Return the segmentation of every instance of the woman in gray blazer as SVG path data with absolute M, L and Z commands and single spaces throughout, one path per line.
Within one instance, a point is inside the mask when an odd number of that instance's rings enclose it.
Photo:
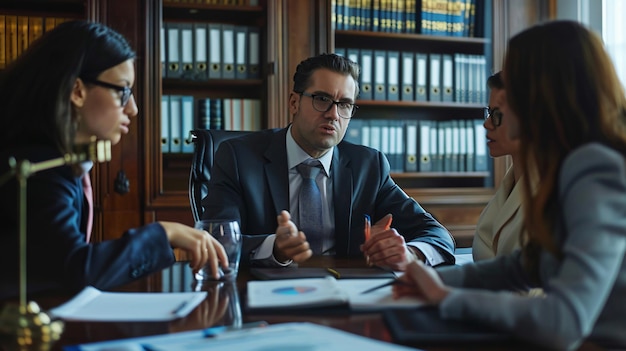
M 469 265 L 434 270 L 418 263 L 410 264 L 402 279 L 409 286 L 394 286 L 394 296 L 417 295 L 429 304 L 438 305 L 441 318 L 481 322 L 530 342 L 556 349 L 575 349 L 585 338 L 602 345 L 626 347 L 626 259 L 626 164 L 626 99 L 623 88 L 600 38 L 577 22 L 555 21 L 532 27 L 510 39 L 503 72 L 508 108 L 502 112 L 518 124 L 511 127 L 511 135 L 520 139 L 522 168 L 524 172 L 525 245 L 513 254 Z M 541 286 L 547 294 L 543 297 L 527 297 L 513 292 Z M 540 181 L 531 192 L 528 182 L 530 173 L 538 175 Z

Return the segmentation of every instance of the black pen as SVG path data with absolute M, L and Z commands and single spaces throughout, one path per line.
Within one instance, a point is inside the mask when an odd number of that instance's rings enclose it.
M 398 279 L 393 279 L 395 280 L 392 280 L 383 284 L 370 288 L 360 293 L 360 294 L 364 294 L 369 293 L 382 288 L 393 285 L 409 285 L 403 281 Z

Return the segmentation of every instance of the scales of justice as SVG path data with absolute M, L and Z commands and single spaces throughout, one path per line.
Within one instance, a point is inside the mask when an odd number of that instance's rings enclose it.
M 49 315 L 42 311 L 37 303 L 33 301 L 27 301 L 26 255 L 27 237 L 27 181 L 29 177 L 38 172 L 49 169 L 69 165 L 75 165 L 86 161 L 101 162 L 111 161 L 111 141 L 96 140 L 93 136 L 91 142 L 87 144 L 77 145 L 73 153 L 69 153 L 54 159 L 33 163 L 27 160 L 17 160 L 13 157 L 9 158 L 10 171 L 0 177 L 0 187 L 10 179 L 16 177 L 18 184 L 19 244 L 19 305 L 7 304 L 0 313 L 0 349 L 6 344 L 7 350 L 39 350 L 43 351 L 49 350 L 53 343 L 60 338 L 64 327 L 63 321 L 57 320 L 52 320 Z

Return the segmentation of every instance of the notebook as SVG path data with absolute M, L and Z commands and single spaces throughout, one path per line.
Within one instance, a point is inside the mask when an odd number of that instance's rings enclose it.
M 281 311 L 290 312 L 299 312 L 305 309 L 333 308 L 344 307 L 345 310 L 368 312 L 380 311 L 390 308 L 413 308 L 422 304 L 419 299 L 408 297 L 393 300 L 391 286 L 387 286 L 366 294 L 362 292 L 392 280 L 390 279 L 336 279 L 332 277 L 319 278 L 287 279 L 263 281 L 249 281 L 247 287 L 247 309 L 252 312 L 259 310 L 275 312 Z
M 467 322 L 444 320 L 440 317 L 438 309 L 433 307 L 423 307 L 413 309 L 391 310 L 384 311 L 383 318 L 392 336 L 392 340 L 397 343 L 410 346 L 419 347 L 430 345 L 445 344 L 445 345 L 474 343 L 485 344 L 493 344 L 509 342 L 514 339 L 511 335 L 500 332 L 492 328 L 473 322 Z

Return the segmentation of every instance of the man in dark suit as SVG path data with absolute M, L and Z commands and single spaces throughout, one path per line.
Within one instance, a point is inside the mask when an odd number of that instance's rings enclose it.
M 203 218 L 230 218 L 238 220 L 245 235 L 242 259 L 265 265 L 285 265 L 306 260 L 314 254 L 333 254 L 339 257 L 365 256 L 370 264 L 402 270 L 412 261 L 418 259 L 432 265 L 454 263 L 454 241 L 450 233 L 414 200 L 406 195 L 391 179 L 389 163 L 384 154 L 374 149 L 342 141 L 351 118 L 356 111 L 355 100 L 358 95 L 359 65 L 343 57 L 331 53 L 303 60 L 298 66 L 294 78 L 294 91 L 290 94 L 289 107 L 294 122 L 284 129 L 266 130 L 221 143 L 215 157 L 207 196 L 202 203 L 204 210 Z M 310 225 L 310 216 L 319 211 L 308 207 L 316 201 L 299 200 L 299 192 L 307 180 L 299 173 L 300 163 L 307 163 L 320 173 L 314 176 L 315 190 L 321 198 L 321 214 L 314 225 Z M 364 215 L 369 215 L 376 222 L 371 228 L 371 238 L 366 241 L 364 236 L 365 222 Z

